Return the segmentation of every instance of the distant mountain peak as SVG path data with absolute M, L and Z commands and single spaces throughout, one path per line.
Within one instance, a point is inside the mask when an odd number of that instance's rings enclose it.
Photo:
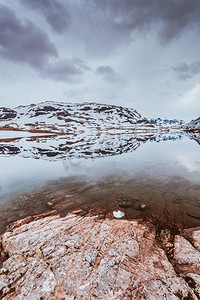
M 182 126 L 185 122 L 184 120 L 171 119 L 165 118 L 163 119 L 159 117 L 157 118 L 151 118 L 150 121 L 153 125 L 157 126 L 170 127 L 178 127 Z

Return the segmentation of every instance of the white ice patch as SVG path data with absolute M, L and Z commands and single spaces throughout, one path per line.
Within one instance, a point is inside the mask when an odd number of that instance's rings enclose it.
M 124 212 L 123 212 L 119 210 L 117 211 L 113 211 L 113 214 L 115 218 L 123 218 L 121 217 L 125 216 Z

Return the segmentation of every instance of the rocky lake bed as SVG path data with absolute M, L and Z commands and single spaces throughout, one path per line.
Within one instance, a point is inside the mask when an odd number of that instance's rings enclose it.
M 1 202 L 1 257 L 0 294 L 2 299 L 155 299 L 200 299 L 200 220 L 199 216 L 200 204 L 200 185 L 193 183 L 181 177 L 174 177 L 167 181 L 146 176 L 137 177 L 125 175 L 90 180 L 83 176 L 53 181 L 43 187 L 20 193 Z

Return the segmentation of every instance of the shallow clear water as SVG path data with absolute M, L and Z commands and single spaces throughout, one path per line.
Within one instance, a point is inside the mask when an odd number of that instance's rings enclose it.
M 91 144 L 78 141 L 78 147 L 73 145 L 65 154 L 62 150 L 62 159 L 59 155 L 41 155 L 34 158 L 30 150 L 32 141 L 29 141 L 29 155 L 20 156 L 20 154 L 5 154 L 0 157 L 0 195 L 1 225 L 2 229 L 11 222 L 28 215 L 42 213 L 53 209 L 62 214 L 72 211 L 78 211 L 83 214 L 97 214 L 102 217 L 113 217 L 113 211 L 122 211 L 127 219 L 139 218 L 155 222 L 159 222 L 169 226 L 187 227 L 200 226 L 200 154 L 198 140 L 193 140 L 185 136 L 176 135 L 172 136 L 153 137 L 149 136 L 135 138 L 131 135 L 121 136 L 108 137 L 96 146 L 93 138 L 91 147 L 85 149 L 85 145 Z M 62 148 L 65 140 L 62 136 Z M 69 139 L 66 139 L 66 144 L 69 145 Z M 32 189 L 32 192 L 24 192 Z M 76 152 L 71 154 L 75 148 Z

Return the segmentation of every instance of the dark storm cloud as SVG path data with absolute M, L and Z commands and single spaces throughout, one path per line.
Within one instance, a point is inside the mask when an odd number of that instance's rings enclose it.
M 77 58 L 75 59 L 70 59 L 60 60 L 56 48 L 44 31 L 38 28 L 32 23 L 29 21 L 22 22 L 15 14 L 13 10 L 0 4 L 0 56 L 9 60 L 20 63 L 25 63 L 37 70 L 41 75 L 52 79 L 56 81 L 70 82 L 74 80 L 75 77 L 79 77 L 86 71 L 90 69 L 85 62 Z M 56 57 L 56 60 L 52 64 L 51 60 Z
M 3 5 L 0 5 L 0 56 L 13 61 L 26 63 L 36 68 L 40 68 L 42 66 L 48 61 L 49 57 L 57 57 L 57 52 L 55 47 L 50 40 L 47 34 L 29 21 L 22 22 L 20 19 L 18 19 L 13 10 Z
M 177 75 L 179 79 L 184 80 L 191 78 L 196 75 L 200 73 L 200 62 L 198 61 L 194 61 L 196 62 L 190 63 L 192 64 L 182 63 L 174 67 L 172 67 L 172 69 Z
M 105 66 L 99 66 L 96 70 L 96 75 L 99 75 L 103 77 L 107 80 L 111 82 L 115 82 L 119 81 L 120 77 L 118 73 L 111 67 L 107 65 Z
M 133 31 L 142 31 L 148 34 L 150 29 L 155 30 L 162 41 L 167 42 L 179 36 L 187 29 L 195 28 L 199 29 L 200 21 L 200 1 L 194 0 L 169 0 L 165 1 L 157 0 L 117 0 L 109 0 L 111 1 L 103 0 L 95 0 L 95 7 L 93 4 L 93 10 L 98 11 L 102 11 L 106 17 L 110 19 L 114 27 L 118 29 L 122 33 L 130 33 Z M 85 0 L 85 3 L 94 2 L 89 0 Z
M 74 1 L 68 0 L 21 0 L 25 7 L 43 15 L 52 28 L 58 33 L 62 33 L 64 43 L 72 48 L 81 46 L 82 51 L 91 57 L 108 57 L 118 51 L 118 49 L 127 46 L 132 40 L 136 40 L 136 36 L 142 37 L 149 36 L 155 32 L 161 43 L 165 44 L 179 37 L 188 30 L 195 29 L 199 30 L 200 22 L 200 1 L 196 0 L 108 0 L 78 0 Z
M 44 16 L 47 21 L 56 32 L 60 33 L 62 32 L 68 27 L 70 19 L 69 15 L 68 10 L 62 3 L 56 0 L 21 0 L 22 3 L 27 7 L 36 10 L 40 11 Z

